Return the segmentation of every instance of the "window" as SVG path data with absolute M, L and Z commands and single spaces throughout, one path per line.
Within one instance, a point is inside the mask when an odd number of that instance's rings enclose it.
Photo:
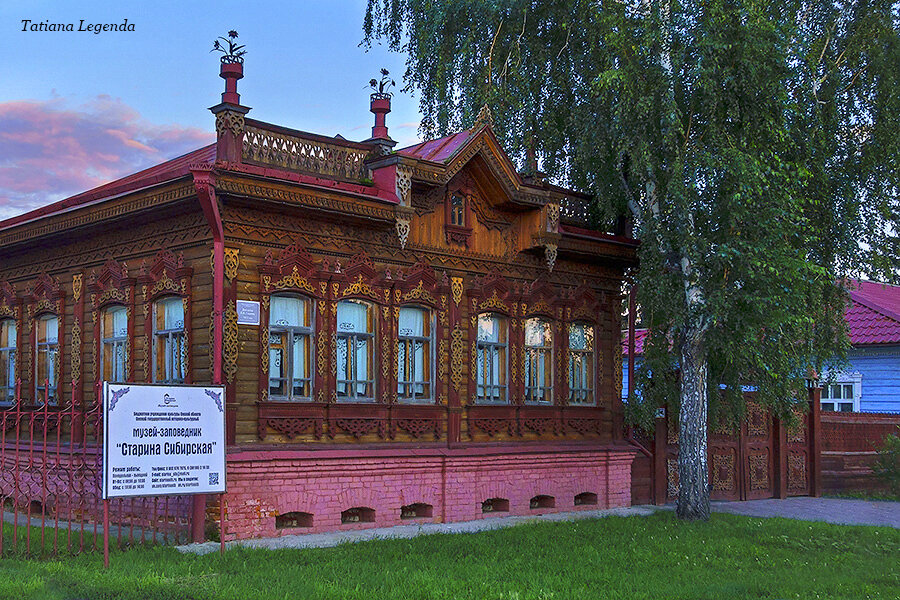
M 398 329 L 398 397 L 400 401 L 427 401 L 431 399 L 431 367 L 432 363 L 431 348 L 431 316 L 428 310 L 415 307 L 402 307 L 399 312 Z
M 187 353 L 183 303 L 181 297 L 167 297 L 155 303 L 154 308 L 154 364 L 153 381 L 160 383 L 183 383 L 185 379 Z
M 459 227 L 466 227 L 465 216 L 465 198 L 460 194 L 452 194 L 450 201 L 450 224 Z
M 569 389 L 569 402 L 573 404 L 594 404 L 594 330 L 592 326 L 578 323 L 569 325 L 569 349 L 568 353 L 569 365 L 568 385 Z
M 849 412 L 859 412 L 859 406 L 861 377 L 855 377 L 848 380 L 840 381 L 833 383 L 823 385 L 821 396 L 821 410 L 826 411 Z
M 47 403 L 51 405 L 57 403 L 57 380 L 59 365 L 59 321 L 56 315 L 44 315 L 38 319 L 36 337 L 36 402 L 42 402 L 46 399 Z
M 15 400 L 16 372 L 15 368 L 16 362 L 17 328 L 15 321 L 8 319 L 0 322 L 0 404 L 9 404 Z
M 505 318 L 496 314 L 488 313 L 479 315 L 478 319 L 477 340 L 477 365 L 476 394 L 478 402 L 497 403 L 507 403 L 507 324 Z
M 127 378 L 127 337 L 128 333 L 127 312 L 126 308 L 122 306 L 114 306 L 104 310 L 101 328 L 101 357 L 102 377 L 104 381 L 120 383 L 125 382 Z
M 269 327 L 269 397 L 274 400 L 312 400 L 312 354 L 311 350 L 313 330 L 312 326 L 311 303 L 303 298 L 288 296 L 271 296 Z
M 344 400 L 373 400 L 375 396 L 374 385 L 374 312 L 368 303 L 356 300 L 344 300 L 337 304 L 337 331 L 336 335 L 337 351 L 337 398 Z
M 539 318 L 532 318 L 525 321 L 525 401 L 533 403 L 547 403 L 551 402 L 552 378 L 552 330 L 549 322 Z

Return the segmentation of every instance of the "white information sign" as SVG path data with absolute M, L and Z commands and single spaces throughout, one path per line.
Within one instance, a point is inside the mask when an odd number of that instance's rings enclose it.
M 260 303 L 256 301 L 237 300 L 236 304 L 237 320 L 238 324 L 253 325 L 259 326 L 260 322 Z
M 220 386 L 175 386 L 171 385 L 115 384 L 104 382 L 104 393 L 103 498 L 211 493 L 225 493 L 225 450 L 224 388 Z

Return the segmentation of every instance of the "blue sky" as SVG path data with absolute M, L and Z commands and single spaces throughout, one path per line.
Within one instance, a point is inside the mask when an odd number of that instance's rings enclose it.
M 253 108 L 249 116 L 289 127 L 328 135 L 341 134 L 350 139 L 364 139 L 370 136 L 373 116 L 368 110 L 367 82 L 385 66 L 400 84 L 406 58 L 378 45 L 367 51 L 360 46 L 365 0 L 270 2 L 176 2 L 171 0 L 102 2 L 82 1 L 3 0 L 0 4 L 0 104 L 0 220 L 166 160 L 212 141 L 214 120 L 207 108 L 219 102 L 224 82 L 218 76 L 218 55 L 210 52 L 214 38 L 236 28 L 247 48 L 244 79 L 239 82 L 242 103 Z M 420 117 L 415 96 L 397 93 L 387 122 L 392 137 L 405 146 L 417 142 Z M 121 23 L 125 19 L 135 25 L 135 32 L 22 32 L 23 21 L 59 23 Z

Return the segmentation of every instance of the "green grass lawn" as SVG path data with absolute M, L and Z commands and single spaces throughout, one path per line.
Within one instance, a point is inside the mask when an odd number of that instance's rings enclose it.
M 709 523 L 680 524 L 669 511 L 647 517 L 609 518 L 561 523 L 538 523 L 478 534 L 432 535 L 409 540 L 383 540 L 324 549 L 267 551 L 236 549 L 204 556 L 183 555 L 168 547 L 137 548 L 112 553 L 110 570 L 103 571 L 101 553 L 39 561 L 7 557 L 0 559 L 0 598 L 71 599 L 119 598 L 128 599 L 342 599 L 578 599 L 605 598 L 639 599 L 824 598 L 900 598 L 900 529 L 842 526 L 777 519 L 756 519 L 715 513 Z

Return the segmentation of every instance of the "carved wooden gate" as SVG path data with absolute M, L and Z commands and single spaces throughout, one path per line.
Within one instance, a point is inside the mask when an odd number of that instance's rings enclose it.
M 799 423 L 793 427 L 787 428 L 753 400 L 753 393 L 747 393 L 747 417 L 736 431 L 726 426 L 709 427 L 708 452 L 710 495 L 712 500 L 747 500 L 795 495 L 819 495 L 815 474 L 817 470 L 818 388 L 810 392 L 810 411 L 798 413 Z M 657 420 L 655 440 L 641 443 L 646 455 L 653 463 L 650 496 L 655 503 L 672 502 L 676 499 L 678 491 L 678 437 L 676 419 L 667 417 Z

